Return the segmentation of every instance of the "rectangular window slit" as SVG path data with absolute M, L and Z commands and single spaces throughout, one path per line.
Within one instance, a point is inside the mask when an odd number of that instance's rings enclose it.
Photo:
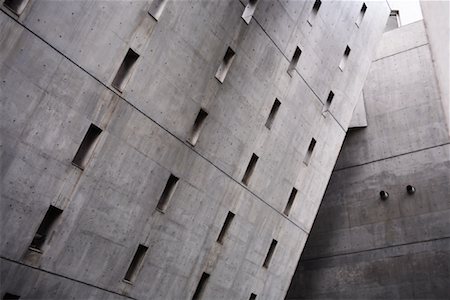
M 249 0 L 249 1 L 243 13 L 242 18 L 247 24 L 249 24 L 252 18 L 255 11 L 258 0 Z
M 333 91 L 330 91 L 330 92 L 327 98 L 325 105 L 325 111 L 327 111 L 330 107 L 334 97 L 334 95 Z
M 152 3 L 148 12 L 156 21 L 158 21 L 163 12 L 165 7 L 167 3 L 167 0 L 154 0 Z
M 249 300 L 256 300 L 257 296 L 256 294 L 252 293 L 251 294 Z
M 344 54 L 339 65 L 339 68 L 342 70 L 344 70 L 346 64 L 351 50 L 348 45 L 347 47 L 346 45 L 346 48 L 344 52 Z
M 217 239 L 217 242 L 221 244 L 223 244 L 223 240 L 225 235 L 228 230 L 235 215 L 235 214 L 230 211 L 229 211 L 226 218 L 221 230 Z
M 208 114 L 207 112 L 202 109 L 200 109 L 199 113 L 198 113 L 193 125 L 191 135 L 188 141 L 191 145 L 195 146 L 199 137 L 201 129 L 202 129 L 204 122 Z
M 219 82 L 223 83 L 228 72 L 233 61 L 235 56 L 235 52 L 229 47 L 228 48 L 223 59 L 221 64 L 218 69 L 215 76 L 219 81 Z
M 300 48 L 297 46 L 291 61 L 287 71 L 288 74 L 292 77 L 294 73 L 298 63 L 300 56 L 302 52 Z
M 271 260 L 273 256 L 273 254 L 275 250 L 276 244 L 277 246 L 277 242 L 274 238 L 271 243 L 270 247 L 263 264 L 263 267 L 268 268 Z
M 292 207 L 294 201 L 297 194 L 297 189 L 293 187 L 291 192 L 286 206 L 284 212 L 285 215 L 288 216 Z
M 50 205 L 40 225 L 39 226 L 37 231 L 29 247 L 33 250 L 38 250 L 38 251 L 42 250 L 42 247 L 47 239 L 56 222 L 58 218 L 62 213 L 62 210 L 54 206 Z
M 178 182 L 179 178 L 171 174 L 162 193 L 157 205 L 157 209 L 163 213 L 166 209 L 168 204 L 171 198 L 174 193 L 176 186 Z
M 266 122 L 265 125 L 268 129 L 271 129 L 274 119 L 276 115 L 281 104 L 281 102 L 277 99 L 275 99 L 275 100 L 272 107 Z
M 317 14 L 322 3 L 321 0 L 316 0 L 313 6 L 312 11 L 315 14 Z
M 255 154 L 253 152 L 251 159 L 249 163 L 242 179 L 242 183 L 246 185 L 248 185 L 248 183 L 253 172 L 259 157 Z
M 203 272 L 203 273 L 198 284 L 193 296 L 192 299 L 200 299 L 200 298 L 202 295 L 206 284 L 208 279 L 210 276 L 210 274 Z
M 134 281 L 142 265 L 144 257 L 148 249 L 149 248 L 141 244 L 140 243 L 136 251 L 127 271 L 124 278 L 124 281 L 131 283 Z
M 5 6 L 13 12 L 18 15 L 19 15 L 23 12 L 29 1 L 30 0 L 5 0 L 4 2 L 4 6 Z
M 309 145 L 306 156 L 305 157 L 304 162 L 307 166 L 308 165 L 311 159 L 311 158 L 314 148 L 316 144 L 316 141 L 313 137 Z
M 15 300 L 20 299 L 20 296 L 18 295 L 16 295 L 6 292 L 3 297 L 3 300 Z
M 116 88 L 117 90 L 122 91 L 130 77 L 132 69 L 139 57 L 139 55 L 134 51 L 130 48 L 122 62 L 112 83 L 112 86 Z
M 100 128 L 93 124 L 91 124 L 82 141 L 72 161 L 72 164 L 83 170 L 89 158 L 92 154 L 95 145 L 102 131 Z
M 359 27 L 363 19 L 367 9 L 367 7 L 365 3 L 364 2 L 359 13 L 358 18 L 356 22 L 356 25 Z

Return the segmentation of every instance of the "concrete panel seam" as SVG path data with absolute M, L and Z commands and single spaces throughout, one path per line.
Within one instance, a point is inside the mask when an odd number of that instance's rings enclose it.
M 130 102 L 116 91 L 108 86 L 99 79 L 79 65 L 60 51 L 53 46 L 38 34 L 34 32 L 26 26 L 6 13 L 2 7 L 1 11 L 8 17 L 21 26 L 29 32 L 47 45 L 52 49 L 88 75 L 100 84 L 129 105 L 138 112 L 140 113 L 151 121 L 174 138 L 190 149 L 194 153 L 203 159 L 230 179 L 263 203 L 270 208 L 284 219 L 288 221 L 298 228 L 306 234 L 309 234 L 307 230 L 303 228 L 292 220 L 276 209 L 271 205 L 244 185 L 216 165 L 200 153 L 194 148 L 190 146 L 187 142 L 181 139 L 175 135 L 167 129 Z
M 30 265 L 2 256 L 0 256 L 0 259 L 2 259 L 13 263 L 33 269 L 39 271 L 56 276 L 62 278 L 66 279 L 79 283 L 98 289 L 129 299 L 133 299 L 137 299 L 111 290 L 106 289 L 102 287 L 85 282 L 66 276 L 40 268 Z
M 428 45 L 429 45 L 429 43 L 426 43 L 410 48 L 397 52 L 396 53 L 385 56 L 372 61 L 373 62 L 380 61 L 378 60 L 383 60 L 383 59 L 398 55 L 399 54 L 401 54 L 415 49 L 418 48 Z
M 399 157 L 415 153 L 432 149 L 442 147 L 448 145 L 450 145 L 450 141 L 445 143 L 441 144 L 423 148 L 403 153 L 384 158 L 379 159 L 359 164 L 345 167 L 333 170 L 333 172 L 336 172 L 366 165 L 370 164 Z

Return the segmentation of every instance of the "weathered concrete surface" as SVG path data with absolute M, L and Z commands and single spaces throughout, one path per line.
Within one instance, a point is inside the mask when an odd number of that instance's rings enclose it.
M 191 299 L 203 271 L 210 275 L 202 297 L 211 299 L 248 299 L 251 292 L 263 299 L 278 299 L 284 296 L 310 229 L 343 140 L 388 13 L 386 2 L 371 2 L 361 26 L 354 25 L 363 2 L 323 2 L 317 16 L 311 17 L 312 1 L 259 1 L 253 20 L 247 25 L 241 18 L 245 2 L 221 1 L 168 1 L 157 23 L 147 12 L 151 4 L 145 1 L 31 1 L 19 17 L 2 6 L 0 14 L 0 70 L 2 151 L 1 164 L 1 275 L 0 293 L 9 292 L 26 298 L 95 297 L 115 298 L 123 296 L 142 299 Z M 40 254 L 27 250 L 50 204 L 63 210 Z M 103 130 L 84 171 L 70 164 L 91 122 Z M 111 83 L 129 47 L 140 55 L 129 80 L 122 93 L 113 88 Z M 139 243 L 149 247 L 133 285 L 122 281 Z M 171 172 L 180 179 L 165 213 L 154 210 Z M 229 45 L 237 54 L 222 85 L 213 77 Z M 195 148 L 187 143 L 196 115 L 202 106 L 208 115 Z M 248 187 L 239 183 L 253 152 L 260 157 Z M 215 241 L 229 210 L 236 214 L 222 245 Z M 275 97 L 282 102 L 270 131 L 264 125 Z M 293 77 L 286 72 L 297 44 L 303 51 Z M 299 191 L 289 217 L 282 213 L 294 185 Z M 273 238 L 278 243 L 268 270 L 261 266 Z M 318 140 L 310 163 L 307 167 L 303 161 L 312 137 Z M 345 69 L 341 71 L 338 65 L 347 44 L 353 48 Z M 323 105 L 330 90 L 336 94 L 328 113 L 323 113 Z M 77 293 L 79 284 L 92 286 L 83 294 Z
M 426 39 L 423 22 L 417 22 L 385 33 L 363 90 L 367 114 L 367 128 L 351 130 L 348 134 L 296 272 L 293 278 L 287 299 L 317 298 L 447 298 L 450 293 L 448 282 L 450 274 L 450 143 L 429 45 L 423 43 Z M 414 195 L 407 194 L 406 185 L 413 185 L 417 189 Z M 378 193 L 383 190 L 389 192 L 389 198 L 383 202 Z
M 450 78 L 449 74 L 450 70 L 450 5 L 449 1 L 420 1 L 420 3 L 424 17 L 424 21 L 427 34 L 430 44 L 431 51 L 441 94 L 441 98 L 443 105 L 449 132 L 450 135 L 450 86 L 449 88 Z

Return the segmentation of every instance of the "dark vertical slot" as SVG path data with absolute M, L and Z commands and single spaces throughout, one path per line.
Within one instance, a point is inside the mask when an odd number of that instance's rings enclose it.
M 325 105 L 325 110 L 328 110 L 330 107 L 334 97 L 334 94 L 331 90 L 327 98 Z
M 88 159 L 93 150 L 95 144 L 98 139 L 98 138 L 102 131 L 100 128 L 93 124 L 91 124 L 85 136 L 82 141 L 78 150 L 75 156 L 72 161 L 73 164 L 83 170 Z
M 316 141 L 313 137 L 309 145 L 306 156 L 305 157 L 304 162 L 307 166 L 309 164 L 314 148 L 316 144 Z
M 263 264 L 263 267 L 268 268 L 271 260 L 273 256 L 273 254 L 275 250 L 276 244 L 277 246 L 277 242 L 274 238 L 272 241 L 269 249 Z
M 246 185 L 248 185 L 248 183 L 252 174 L 253 174 L 254 169 L 259 157 L 255 154 L 253 152 L 251 159 L 249 163 L 242 179 L 242 183 Z
M 356 25 L 360 26 L 361 23 L 363 19 L 367 9 L 367 7 L 365 3 L 364 2 L 361 8 L 360 12 L 358 16 L 358 18 L 356 22 Z
M 149 248 L 141 244 L 139 244 L 138 249 L 137 249 L 128 269 L 125 275 L 124 280 L 130 283 L 134 281 L 141 266 L 143 262 L 144 257 L 148 249 Z
M 292 77 L 293 74 L 297 66 L 300 56 L 302 52 L 300 48 L 297 46 L 291 61 L 287 71 L 288 74 Z
M 253 293 L 251 293 L 249 300 L 256 300 L 257 295 Z
M 215 76 L 221 83 L 223 83 L 228 72 L 233 61 L 235 56 L 235 52 L 229 47 L 228 47 L 224 57 L 221 64 L 218 69 Z
M 313 6 L 312 11 L 315 14 L 317 14 L 322 3 L 322 1 L 320 0 L 316 0 Z
M 297 194 L 297 189 L 293 187 L 291 192 L 286 206 L 284 212 L 285 215 L 288 216 L 292 207 L 294 201 Z
M 5 0 L 4 2 L 4 6 L 6 7 L 16 14 L 19 15 L 21 14 L 27 5 L 29 1 L 30 0 Z
M 344 70 L 346 64 L 350 53 L 351 52 L 351 48 L 350 50 L 349 46 L 346 46 L 346 50 L 345 48 L 344 54 L 339 65 L 339 68 L 342 70 Z
M 266 121 L 265 126 L 269 129 L 271 129 L 272 125 L 279 108 L 281 104 L 281 102 L 277 99 L 275 99 L 275 100 L 272 107 L 268 117 Z
M 162 193 L 157 205 L 157 209 L 163 212 L 164 212 L 175 190 L 175 188 L 179 179 L 179 178 L 171 174 Z
M 249 24 L 251 20 L 256 9 L 256 5 L 258 1 L 259 0 L 249 0 L 249 1 L 242 15 L 242 19 L 248 24 Z
M 29 247 L 36 250 L 40 250 L 44 244 L 48 236 L 55 224 L 58 218 L 62 214 L 62 210 L 54 206 L 50 205 L 31 243 Z
M 139 57 L 139 55 L 130 48 L 122 62 L 122 63 L 111 85 L 120 91 L 122 91 L 125 86 L 125 85 L 131 74 L 132 67 L 133 67 Z
M 192 128 L 192 130 L 190 138 L 189 137 L 188 142 L 194 146 L 197 142 L 198 139 L 205 120 L 208 115 L 208 113 L 202 109 L 201 108 L 194 122 L 194 124 Z
M 228 230 L 235 215 L 235 214 L 230 211 L 231 212 L 228 212 L 227 216 L 221 230 L 217 239 L 217 242 L 221 244 L 223 244 L 223 240 L 225 235 Z
M 200 299 L 201 295 L 202 296 L 205 286 L 210 275 L 209 274 L 204 272 L 201 277 L 194 294 L 192 298 L 193 300 L 196 299 Z

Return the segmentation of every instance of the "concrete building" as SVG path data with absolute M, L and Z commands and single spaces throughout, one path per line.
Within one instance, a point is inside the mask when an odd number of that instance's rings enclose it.
M 389 13 L 387 2 L 342 1 L 242 1 L 234 0 L 196 1 L 88 1 L 2 0 L 0 16 L 1 176 L 1 295 L 7 298 L 62 299 L 192 299 L 281 299 L 285 295 L 334 166 Z
M 395 298 L 412 299 L 448 299 L 450 292 L 450 145 L 448 125 L 448 55 L 449 37 L 448 22 L 449 2 L 422 2 L 424 20 L 389 31 L 384 34 L 363 90 L 364 97 L 362 109 L 355 114 L 355 128 L 349 131 L 298 267 L 291 284 L 287 299 L 322 298 L 391 299 Z

